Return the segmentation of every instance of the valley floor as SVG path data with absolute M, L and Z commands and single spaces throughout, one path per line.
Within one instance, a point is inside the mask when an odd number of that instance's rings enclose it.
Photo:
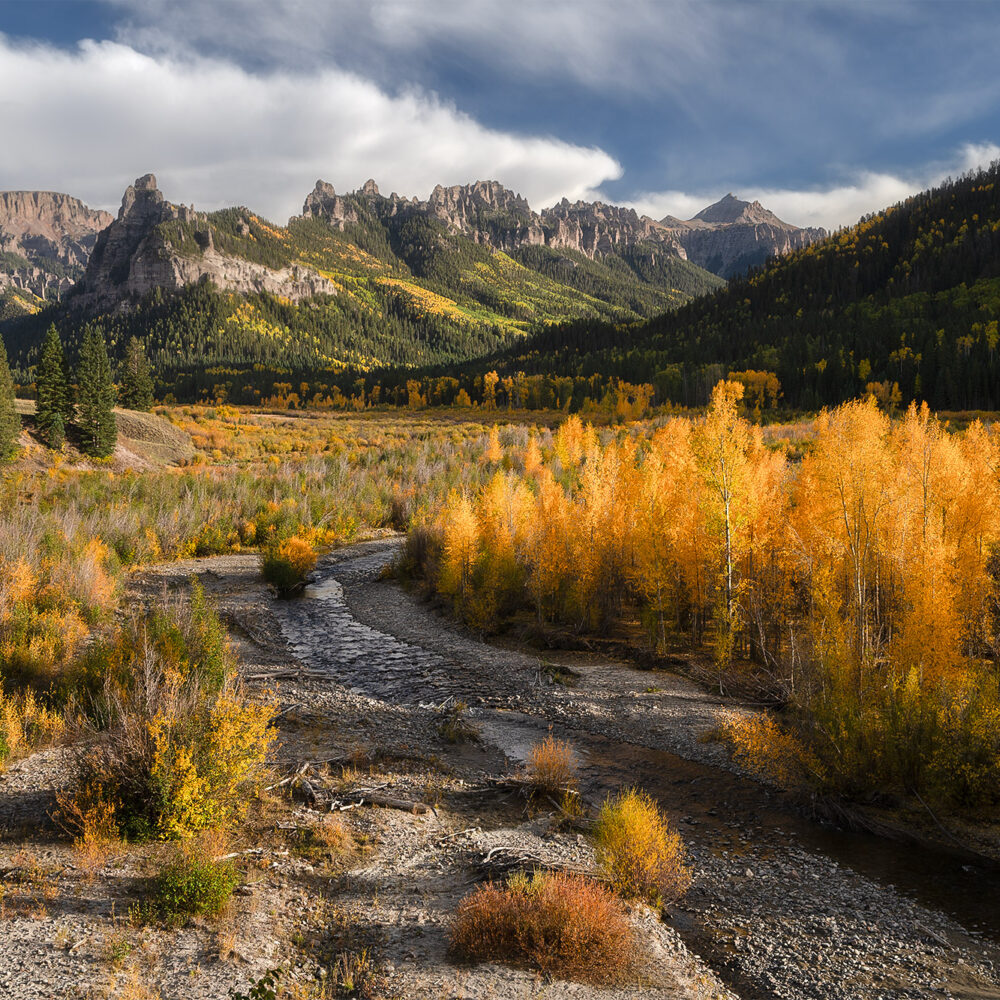
M 250 874 L 226 917 L 173 931 L 132 925 L 126 918 L 158 847 L 134 849 L 89 876 L 46 818 L 64 772 L 59 749 L 36 754 L 0 777 L 0 873 L 7 888 L 0 953 L 0 994 L 13 997 L 225 998 L 273 966 L 284 965 L 303 981 L 344 954 L 369 955 L 381 965 L 381 996 L 408 998 L 765 998 L 832 1000 L 1000 996 L 1000 872 L 967 858 L 834 831 L 803 819 L 791 801 L 736 771 L 720 745 L 705 741 L 720 709 L 745 711 L 672 674 L 636 670 L 598 654 L 562 652 L 548 656 L 479 640 L 380 574 L 398 550 L 398 539 L 386 538 L 341 549 L 320 562 L 315 585 L 299 600 L 275 602 L 259 580 L 256 556 L 223 556 L 171 564 L 145 573 L 134 584 L 137 598 L 186 584 L 197 572 L 235 635 L 248 683 L 273 689 L 281 705 L 279 770 L 298 779 L 274 790 L 229 849 L 246 857 Z M 455 906 L 477 881 L 518 864 L 589 869 L 594 859 L 581 827 L 550 811 L 529 810 L 510 776 L 548 731 L 572 742 L 581 762 L 581 788 L 591 806 L 622 785 L 639 785 L 655 796 L 683 835 L 697 874 L 693 889 L 662 921 L 643 907 L 631 912 L 647 948 L 642 967 L 612 990 L 544 980 L 523 970 L 454 964 L 447 955 L 446 925 Z M 447 710 L 461 700 L 480 735 L 478 741 L 451 745 L 438 731 Z M 424 814 L 350 805 L 371 795 L 431 804 Z M 336 843 L 317 847 L 305 835 L 332 814 L 339 832 Z

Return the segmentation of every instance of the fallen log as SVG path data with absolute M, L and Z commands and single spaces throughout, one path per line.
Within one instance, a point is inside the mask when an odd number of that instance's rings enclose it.
M 376 793 L 362 797 L 362 804 L 371 805 L 395 809 L 417 815 L 422 815 L 432 812 L 431 807 L 423 802 L 401 799 Z

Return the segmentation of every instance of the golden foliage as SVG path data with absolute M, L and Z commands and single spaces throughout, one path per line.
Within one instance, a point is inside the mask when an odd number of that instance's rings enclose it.
M 530 749 L 527 765 L 527 778 L 532 788 L 539 792 L 551 795 L 560 794 L 575 787 L 577 771 L 576 757 L 572 747 L 569 743 L 549 735 Z
M 61 715 L 41 704 L 30 688 L 20 693 L 6 694 L 0 687 L 0 772 L 9 763 L 26 755 L 34 750 L 47 745 L 59 738 L 65 730 L 65 724 Z
M 748 771 L 758 777 L 772 781 L 784 788 L 795 788 L 816 775 L 819 765 L 801 742 L 787 730 L 780 727 L 769 714 L 761 713 L 728 711 L 720 714 L 718 735 L 730 748 L 735 759 Z
M 267 581 L 275 585 L 280 593 L 288 593 L 302 584 L 308 574 L 316 565 L 316 555 L 312 546 L 305 540 L 299 537 L 290 537 L 270 546 L 262 552 L 261 561 L 262 574 Z
M 476 492 L 456 491 L 424 527 L 424 553 L 445 552 L 439 564 L 424 567 L 432 581 L 479 630 L 494 629 L 522 609 L 533 608 L 537 622 L 602 633 L 641 621 L 653 651 L 662 654 L 683 638 L 714 652 L 720 685 L 737 678 L 798 709 L 785 717 L 791 736 L 813 755 L 803 773 L 833 789 L 856 790 L 866 783 L 926 793 L 962 809 L 1000 802 L 1000 769 L 990 792 L 981 760 L 993 760 L 990 740 L 976 750 L 954 728 L 981 728 L 996 706 L 985 662 L 1000 663 L 1000 434 L 975 419 L 959 434 L 916 405 L 895 421 L 870 397 L 821 413 L 807 439 L 780 428 L 767 434 L 744 417 L 742 402 L 748 386 L 761 400 L 772 390 L 752 372 L 717 384 L 704 417 L 669 419 L 652 428 L 599 431 L 572 415 L 560 425 L 545 452 L 529 438 L 522 463 L 512 462 Z M 936 778 L 945 734 L 970 757 L 950 792 Z M 780 740 L 762 721 L 760 733 L 741 733 L 741 745 L 777 751 Z M 914 698 L 904 695 L 910 676 L 917 678 Z
M 667 821 L 649 795 L 634 789 L 627 789 L 603 803 L 593 834 L 597 859 L 615 890 L 625 897 L 642 899 L 651 903 L 670 903 L 684 895 L 690 885 L 692 874 L 686 859 L 686 852 L 680 836 L 669 828 Z

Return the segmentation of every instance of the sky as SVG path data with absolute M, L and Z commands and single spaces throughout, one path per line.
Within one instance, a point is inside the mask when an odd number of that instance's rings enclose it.
M 728 192 L 756 199 L 791 223 L 835 229 L 934 184 L 1000 157 L 1000 0 L 379 0 L 0 0 L 0 189 L 64 190 L 95 207 L 116 209 L 126 184 L 151 171 L 168 199 L 208 210 L 241 203 L 280 223 L 296 212 L 319 177 L 348 192 L 372 176 L 383 191 L 426 198 L 433 187 L 493 178 L 524 195 L 537 211 L 565 197 L 631 205 L 643 214 L 687 218 Z

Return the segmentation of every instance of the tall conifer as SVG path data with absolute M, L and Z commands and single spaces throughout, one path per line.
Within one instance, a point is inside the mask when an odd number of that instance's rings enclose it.
M 153 400 L 153 383 L 150 365 L 140 341 L 136 337 L 132 337 L 128 344 L 120 372 L 119 399 L 121 407 L 133 410 L 147 411 L 151 408 Z
M 78 414 L 77 425 L 81 433 L 83 450 L 96 457 L 107 457 L 113 452 L 117 439 L 117 429 L 113 410 L 116 394 L 103 333 L 97 326 L 88 325 L 85 331 L 77 376 L 78 388 Z
M 21 428 L 21 420 L 15 406 L 14 387 L 3 340 L 0 337 L 0 459 L 6 458 L 13 454 L 17 447 L 18 436 Z
M 67 362 L 59 334 L 54 324 L 49 327 L 44 339 L 41 356 L 36 372 L 36 389 L 37 399 L 36 424 L 43 438 L 50 446 L 58 448 L 62 443 L 62 434 L 74 415 Z

